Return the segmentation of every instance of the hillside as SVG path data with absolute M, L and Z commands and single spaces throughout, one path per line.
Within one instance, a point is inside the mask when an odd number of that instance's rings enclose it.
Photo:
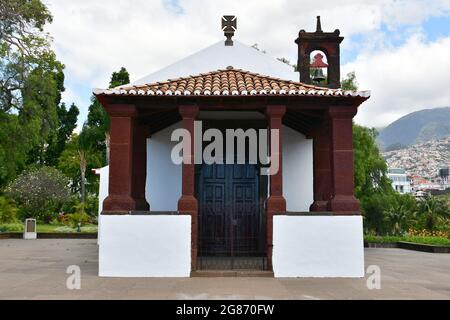
M 395 121 L 381 131 L 378 137 L 378 141 L 383 149 L 395 149 L 393 145 L 400 145 L 407 146 L 413 144 L 426 142 L 432 140 L 444 138 L 450 135 L 450 107 L 442 107 L 444 108 L 426 109 L 411 113 Z
M 439 169 L 450 167 L 450 135 L 447 138 L 431 140 L 423 143 L 415 144 L 401 150 L 396 150 L 382 153 L 387 163 L 390 168 L 404 168 L 409 175 L 416 175 L 430 179 L 436 177 Z

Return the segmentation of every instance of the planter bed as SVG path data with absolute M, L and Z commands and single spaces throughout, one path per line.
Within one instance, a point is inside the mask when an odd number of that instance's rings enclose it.
M 403 241 L 395 242 L 370 242 L 364 241 L 364 248 L 399 248 L 408 250 L 412 250 L 433 253 L 450 253 L 450 246 L 424 244 L 408 242 Z
M 420 251 L 434 253 L 450 253 L 450 246 L 433 245 L 427 244 L 423 244 L 408 242 L 404 242 L 402 241 L 397 243 L 398 247 L 404 249 Z

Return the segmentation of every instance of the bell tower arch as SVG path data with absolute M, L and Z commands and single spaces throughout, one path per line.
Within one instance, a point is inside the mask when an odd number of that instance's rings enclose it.
M 340 32 L 337 28 L 334 32 L 322 32 L 320 16 L 318 16 L 316 30 L 315 32 L 306 32 L 304 29 L 300 30 L 298 37 L 295 41 L 298 46 L 298 68 L 300 75 L 300 81 L 307 84 L 313 84 L 311 68 L 317 67 L 311 64 L 310 56 L 313 51 L 320 51 L 325 54 L 327 61 L 327 81 L 319 85 L 322 86 L 335 89 L 340 88 L 340 44 L 344 38 L 340 36 Z

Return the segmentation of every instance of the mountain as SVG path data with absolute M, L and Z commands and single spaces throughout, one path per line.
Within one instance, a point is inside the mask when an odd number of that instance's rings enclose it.
M 441 107 L 443 108 L 426 109 L 411 113 L 395 121 L 381 131 L 377 139 L 381 146 L 387 150 L 392 150 L 413 144 L 418 143 L 426 142 L 430 140 L 444 138 L 450 135 L 450 107 Z

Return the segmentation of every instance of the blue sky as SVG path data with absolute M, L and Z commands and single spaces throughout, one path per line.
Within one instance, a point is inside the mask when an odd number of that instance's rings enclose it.
M 238 26 L 237 39 L 249 45 L 256 43 L 274 57 L 285 57 L 294 62 L 296 58 L 296 48 L 293 42 L 299 29 L 315 30 L 315 15 L 322 15 L 322 27 L 326 32 L 339 28 L 345 39 L 342 45 L 341 55 L 342 75 L 349 71 L 355 71 L 361 88 L 372 90 L 372 97 L 361 110 L 356 119 L 359 123 L 370 126 L 384 126 L 401 116 L 413 111 L 430 107 L 450 106 L 450 94 L 446 86 L 450 81 L 450 74 L 442 71 L 450 69 L 450 1 L 391 0 L 341 1 L 324 0 L 320 2 L 291 0 L 268 1 L 252 0 L 247 1 L 157 0 L 101 0 L 93 1 L 47 0 L 55 21 L 48 29 L 54 39 L 53 46 L 59 58 L 66 66 L 66 92 L 62 98 L 68 103 L 75 102 L 81 110 L 79 125 L 86 119 L 92 87 L 107 87 L 111 73 L 124 66 L 129 70 L 132 81 L 144 76 L 222 39 L 223 35 L 220 29 L 220 16 L 224 14 L 234 14 L 238 16 Z M 433 82 L 423 83 L 431 74 L 438 74 Z

